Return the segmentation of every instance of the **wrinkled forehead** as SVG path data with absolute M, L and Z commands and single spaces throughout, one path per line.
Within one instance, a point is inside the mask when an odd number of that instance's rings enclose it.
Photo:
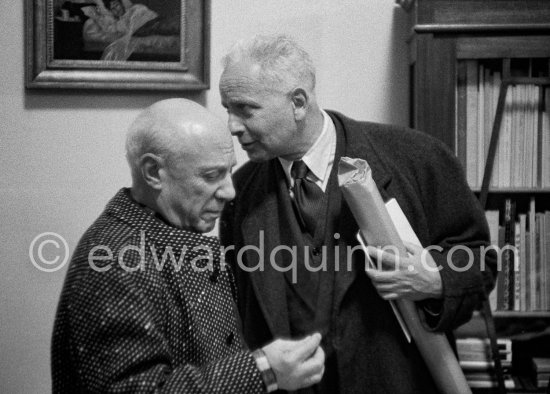
M 288 91 L 286 84 L 280 83 L 261 74 L 255 70 L 249 70 L 246 66 L 238 65 L 234 68 L 227 68 L 220 79 L 219 89 L 222 100 L 222 105 L 234 101 L 260 100 L 275 94 L 285 93 Z
M 220 87 L 247 86 L 255 86 L 259 84 L 263 81 L 263 73 L 259 64 L 252 63 L 248 61 L 238 61 L 227 64 L 223 71 L 220 81 Z
M 189 172 L 198 174 L 199 173 L 211 171 L 230 171 L 236 164 L 236 159 L 232 145 L 224 147 L 211 145 L 209 149 L 199 151 L 195 151 L 190 154 L 184 156 L 184 163 L 183 163 Z

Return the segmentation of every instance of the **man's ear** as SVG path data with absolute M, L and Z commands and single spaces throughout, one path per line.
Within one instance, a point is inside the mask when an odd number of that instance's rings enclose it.
M 306 115 L 309 98 L 308 93 L 302 88 L 295 88 L 291 93 L 291 99 L 293 106 L 294 112 L 294 116 L 296 121 L 300 121 L 304 120 Z
M 152 153 L 148 153 L 141 156 L 140 161 L 140 166 L 141 174 L 145 183 L 150 187 L 156 190 L 160 190 L 162 188 L 163 178 L 163 170 L 164 160 L 160 157 Z

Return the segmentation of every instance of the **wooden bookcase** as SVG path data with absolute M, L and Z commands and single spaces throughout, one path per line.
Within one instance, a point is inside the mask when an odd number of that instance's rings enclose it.
M 465 168 L 483 168 L 483 164 L 472 154 L 471 128 L 467 121 L 467 107 L 464 103 L 466 92 L 463 84 L 467 74 L 467 68 L 474 62 L 499 73 L 501 78 L 514 75 L 516 69 L 525 68 L 528 77 L 550 77 L 550 0 L 396 0 L 405 5 L 410 16 L 411 32 L 409 41 L 410 63 L 410 126 L 432 135 L 446 143 L 457 155 Z M 527 388 L 523 384 L 532 356 L 550 357 L 550 310 L 545 310 L 515 311 L 497 311 L 494 315 L 498 336 L 511 338 L 513 342 L 512 372 L 521 378 L 515 383 L 519 387 L 509 392 L 546 392 L 546 388 L 542 389 Z M 542 212 L 550 210 L 550 187 L 542 185 L 540 177 L 542 156 L 539 148 L 538 161 L 533 164 L 538 175 L 530 175 L 535 179 L 528 185 L 512 184 L 505 186 L 494 179 L 488 196 L 486 210 L 502 210 L 506 199 L 513 199 L 516 203 L 516 221 L 519 214 L 528 214 L 532 201 L 536 202 L 536 210 Z M 483 320 L 477 314 L 463 331 L 485 333 L 484 329 L 479 327 Z M 481 182 L 470 182 L 473 191 L 479 196 Z M 544 100 L 544 90 L 540 90 L 540 100 Z M 477 175 L 477 179 L 482 179 L 483 169 Z M 471 171 L 466 178 L 475 179 Z M 550 264 L 550 253 L 545 263 Z

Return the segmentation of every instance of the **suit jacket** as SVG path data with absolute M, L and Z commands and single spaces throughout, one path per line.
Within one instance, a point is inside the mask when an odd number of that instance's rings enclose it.
M 345 141 L 345 156 L 364 159 L 369 163 L 374 179 L 384 198 L 396 198 L 423 245 L 438 245 L 443 250 L 430 252 L 436 263 L 442 267 L 443 301 L 429 301 L 439 309 L 439 315 L 426 320 L 427 328 L 431 330 L 447 331 L 469 320 L 474 309 L 494 283 L 494 261 L 491 257 L 486 260 L 487 269 L 480 270 L 479 247 L 488 244 L 488 230 L 483 211 L 465 182 L 463 171 L 452 153 L 440 142 L 421 132 L 387 125 L 355 121 L 335 112 L 329 112 L 340 138 Z M 434 391 L 433 383 L 415 346 L 406 342 L 387 303 L 379 297 L 364 273 L 364 256 L 356 252 L 348 256 L 346 249 L 356 245 L 355 237 L 358 227 L 342 197 L 340 216 L 333 229 L 341 235 L 337 242 L 340 268 L 335 274 L 332 305 L 331 327 L 328 348 L 333 349 L 339 381 L 340 392 L 428 393 Z M 261 163 L 248 162 L 234 174 L 237 197 L 226 208 L 220 226 L 221 244 L 235 246 L 235 252 L 227 256 L 235 267 L 239 299 L 238 303 L 243 323 L 244 336 L 250 346 L 259 346 L 278 336 L 289 336 L 289 327 L 283 274 L 272 268 L 269 255 L 277 245 L 293 243 L 287 236 L 287 226 L 281 220 L 275 176 L 279 162 L 275 159 Z M 465 252 L 449 252 L 454 245 L 463 245 L 471 249 L 474 259 L 469 269 L 458 272 L 450 267 L 467 268 L 468 257 Z M 273 260 L 281 267 L 286 266 L 280 253 Z
M 96 392 L 194 392 L 198 393 L 263 392 L 263 384 L 253 356 L 246 350 L 238 327 L 230 275 L 219 264 L 219 244 L 216 238 L 204 236 L 169 226 L 149 211 L 131 200 L 128 190 L 123 189 L 111 200 L 102 214 L 83 236 L 71 261 L 58 308 L 53 335 L 52 352 L 53 393 Z M 212 259 L 208 258 L 209 249 L 213 252 Z

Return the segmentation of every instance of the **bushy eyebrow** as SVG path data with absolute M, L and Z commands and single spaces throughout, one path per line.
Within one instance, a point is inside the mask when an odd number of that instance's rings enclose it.
M 213 171 L 225 170 L 227 167 L 224 165 L 212 165 L 210 166 L 206 166 L 200 167 L 199 166 L 198 171 L 202 173 Z
M 225 164 L 219 164 L 207 165 L 199 167 L 198 166 L 198 171 L 202 173 L 205 173 L 211 171 L 223 171 L 230 170 L 237 164 L 237 160 L 233 160 L 229 166 L 224 163 Z
M 260 105 L 259 104 L 258 102 L 250 98 L 244 97 L 238 97 L 234 98 L 230 98 L 222 100 L 222 107 L 223 105 L 226 109 L 230 103 L 232 106 L 239 105 L 244 105 L 256 107 Z

